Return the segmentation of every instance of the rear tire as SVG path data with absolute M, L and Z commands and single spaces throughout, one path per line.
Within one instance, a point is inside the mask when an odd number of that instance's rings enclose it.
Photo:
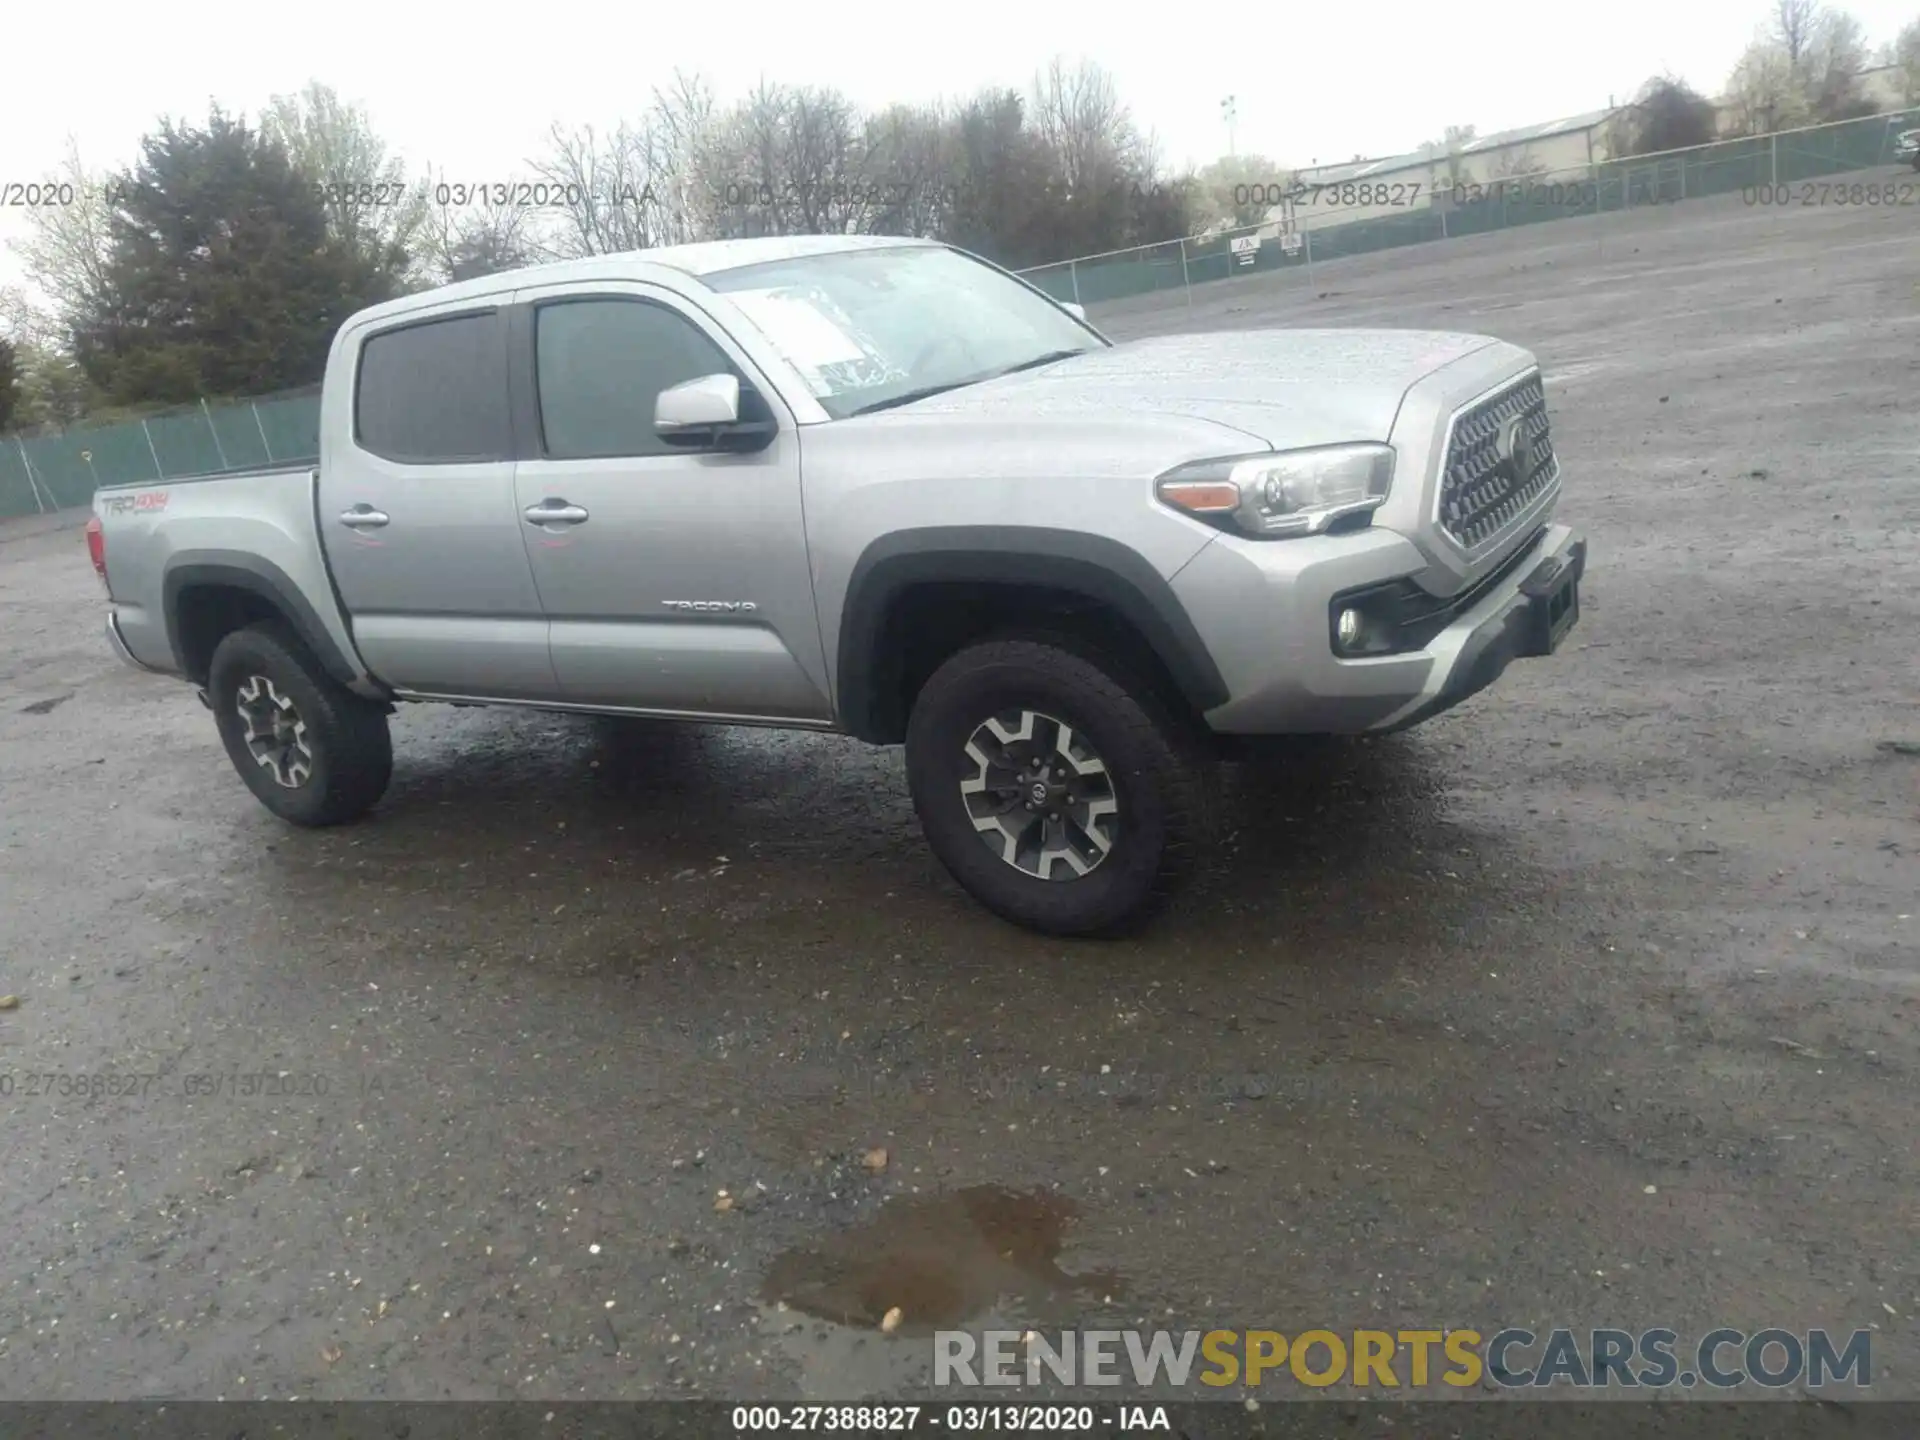
M 386 714 L 380 706 L 357 695 L 328 675 L 306 646 L 285 625 L 264 623 L 233 631 L 220 642 L 211 659 L 207 692 L 231 763 L 257 799 L 278 817 L 304 827 L 328 826 L 360 818 L 382 797 L 392 775 L 392 749 Z
M 930 847 L 957 882 L 985 907 L 1015 924 L 1050 935 L 1111 935 L 1133 929 L 1152 914 L 1188 876 L 1211 834 L 1218 776 L 1192 735 L 1124 665 L 1071 639 L 1050 637 L 997 639 L 965 648 L 938 667 L 914 700 L 906 738 L 906 766 L 913 802 Z

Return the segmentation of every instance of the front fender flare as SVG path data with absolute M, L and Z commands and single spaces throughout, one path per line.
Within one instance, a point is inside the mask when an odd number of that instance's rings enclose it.
M 880 648 L 892 604 L 912 585 L 930 582 L 1042 585 L 1097 601 L 1122 617 L 1153 651 L 1196 714 L 1224 704 L 1230 693 L 1207 647 L 1165 578 L 1138 552 L 1112 539 L 1070 530 L 1016 526 L 928 527 L 892 533 L 871 543 L 853 567 L 840 620 L 835 687 L 841 725 L 857 738 L 883 742 L 888 730 L 879 680 Z

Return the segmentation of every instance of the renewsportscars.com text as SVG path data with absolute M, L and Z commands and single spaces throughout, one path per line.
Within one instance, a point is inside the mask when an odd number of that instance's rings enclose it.
M 938 1387 L 1098 1386 L 1253 1387 L 1291 1384 L 1393 1390 L 1447 1387 L 1630 1389 L 1849 1386 L 1865 1389 L 1871 1382 L 1871 1331 L 1857 1330 L 1838 1341 L 1826 1331 L 1715 1329 L 1688 1343 L 1673 1328 L 1534 1331 L 1510 1327 L 1490 1334 L 1464 1328 L 1445 1330 L 1308 1330 L 1289 1334 L 1271 1330 L 1151 1331 L 938 1331 L 934 1337 L 934 1384 Z

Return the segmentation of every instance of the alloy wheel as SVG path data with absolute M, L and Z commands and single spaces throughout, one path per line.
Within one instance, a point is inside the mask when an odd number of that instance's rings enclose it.
M 255 762 L 272 774 L 277 784 L 288 789 L 300 789 L 312 776 L 313 754 L 308 743 L 306 724 L 290 697 L 281 692 L 270 678 L 256 674 L 248 677 L 236 690 L 236 709 L 245 727 L 243 739 Z
M 1084 736 L 1065 721 L 1039 711 L 1023 709 L 991 717 L 975 728 L 964 747 L 969 769 L 959 786 L 969 818 L 982 840 L 1003 862 L 1041 880 L 1073 880 L 1089 874 L 1107 858 L 1119 836 L 1119 801 L 1104 760 Z

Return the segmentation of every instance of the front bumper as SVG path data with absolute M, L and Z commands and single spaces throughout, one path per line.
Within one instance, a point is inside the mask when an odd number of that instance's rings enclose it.
M 1568 526 L 1544 525 L 1453 605 L 1439 627 L 1425 626 L 1416 649 L 1349 660 L 1334 654 L 1328 621 L 1345 595 L 1422 571 L 1422 556 L 1407 538 L 1383 529 L 1287 542 L 1214 543 L 1174 577 L 1172 587 L 1213 653 L 1231 697 L 1204 717 L 1216 734 L 1233 736 L 1381 733 L 1401 729 L 1438 714 L 1493 683 L 1513 660 L 1552 652 L 1577 622 L 1587 546 Z
M 1568 532 L 1558 546 L 1520 568 L 1518 589 L 1508 592 L 1501 586 L 1489 612 L 1474 618 L 1484 608 L 1480 603 L 1436 639 L 1436 646 L 1452 645 L 1452 654 L 1436 663 L 1429 684 L 1405 709 L 1373 728 L 1378 732 L 1402 729 L 1435 716 L 1493 684 L 1514 660 L 1548 655 L 1555 651 L 1579 619 L 1579 584 L 1584 574 L 1587 543 Z

